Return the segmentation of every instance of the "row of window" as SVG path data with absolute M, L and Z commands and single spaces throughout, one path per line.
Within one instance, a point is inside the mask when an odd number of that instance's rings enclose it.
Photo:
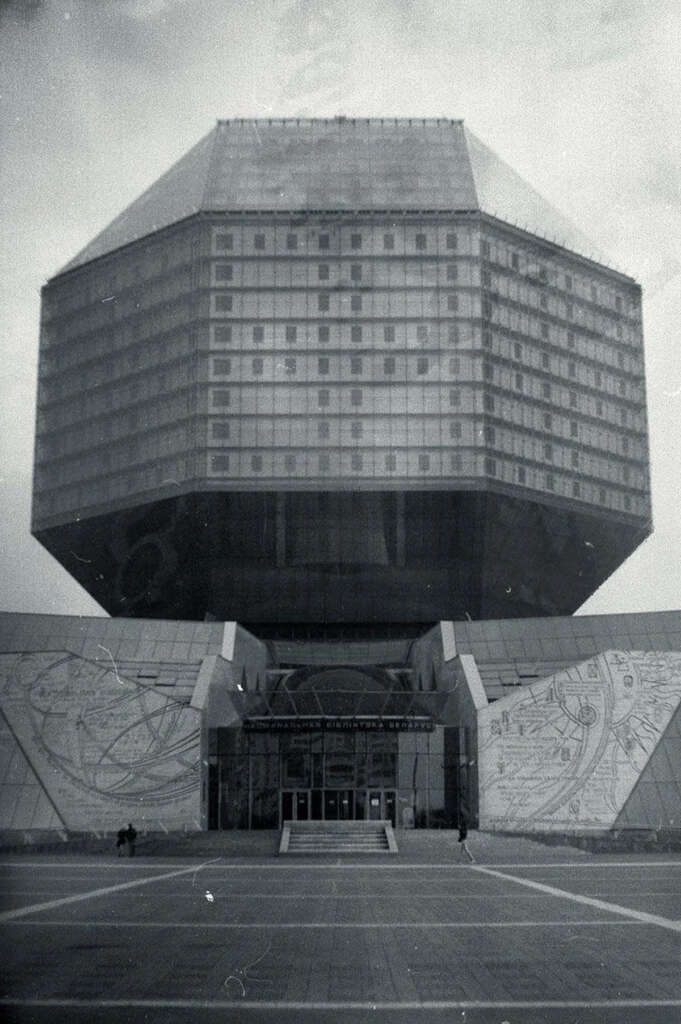
M 213 296 L 213 308 L 216 313 L 234 312 L 235 308 L 233 294 L 228 292 L 216 292 Z M 367 297 L 360 293 L 349 293 L 349 311 L 358 313 L 362 311 Z M 323 292 L 316 294 L 316 306 L 317 312 L 330 312 L 330 303 L 331 297 L 329 293 Z M 449 312 L 456 312 L 459 308 L 459 296 L 455 293 L 449 293 L 444 296 L 444 308 Z
M 228 252 L 234 250 L 235 233 L 219 231 L 215 234 L 214 239 L 215 251 L 220 252 Z M 416 232 L 413 236 L 413 244 L 415 251 L 429 251 L 429 241 L 428 234 L 424 232 Z M 297 232 L 287 231 L 285 237 L 285 248 L 292 252 L 298 251 L 300 242 L 304 241 Z M 316 239 L 318 251 L 328 251 L 331 247 L 331 234 L 326 232 L 319 232 Z M 263 232 L 254 232 L 253 237 L 253 249 L 257 251 L 265 251 L 267 244 L 267 235 Z M 363 234 L 359 232 L 351 232 L 349 238 L 350 249 L 357 251 L 363 249 Z M 383 232 L 382 243 L 384 251 L 393 251 L 395 247 L 396 237 L 394 232 Z M 447 232 L 445 236 L 445 245 L 447 249 L 455 251 L 458 247 L 458 236 L 456 232 Z
M 269 274 L 263 275 L 262 266 L 247 265 L 216 262 L 213 266 L 213 280 L 218 286 L 230 281 L 253 287 L 294 286 L 306 287 L 308 283 L 307 270 L 313 271 L 313 267 L 306 264 L 292 270 L 290 265 L 269 263 Z M 401 287 L 407 284 L 424 285 L 436 285 L 438 280 L 459 281 L 459 266 L 455 263 L 448 263 L 441 267 L 438 263 L 429 264 L 425 281 L 420 264 L 390 263 L 383 262 L 376 266 L 369 267 L 369 276 L 373 285 Z M 331 281 L 333 271 L 345 271 L 345 265 L 323 263 L 316 266 L 316 280 L 320 282 Z M 349 280 L 359 283 L 365 280 L 365 269 L 361 263 L 350 263 L 349 268 Z M 468 279 L 465 283 L 472 283 L 472 274 L 465 274 Z
M 356 323 L 349 325 L 349 339 L 354 344 L 363 344 L 376 339 L 376 331 L 380 329 L 382 342 L 391 345 L 403 336 L 406 325 L 385 324 L 381 325 L 369 325 Z M 447 324 L 445 333 L 436 331 L 437 325 L 421 324 L 409 325 L 410 332 L 418 343 L 424 344 L 445 338 L 450 344 L 458 344 L 461 338 L 462 328 L 457 324 Z M 263 344 L 266 338 L 273 343 L 273 327 L 261 324 L 244 327 L 241 332 L 242 336 L 248 331 L 248 336 L 256 344 Z M 283 338 L 288 345 L 307 340 L 311 327 L 287 324 L 283 326 Z M 216 324 L 213 328 L 213 340 L 216 345 L 230 345 L 237 336 L 233 324 Z M 320 344 L 328 344 L 332 337 L 332 327 L 328 324 L 318 324 L 314 332 L 314 338 Z M 334 329 L 333 336 L 338 337 L 339 331 Z
M 404 358 L 400 360 L 399 370 L 402 375 L 410 370 L 419 375 L 426 375 L 432 367 L 441 365 L 439 360 L 432 360 L 427 357 L 421 356 L 415 358 L 414 362 L 407 367 Z M 346 367 L 352 375 L 362 375 L 367 365 L 369 373 L 374 365 L 371 359 L 367 360 L 360 356 L 350 356 Z M 269 369 L 282 368 L 287 375 L 296 376 L 299 361 L 293 356 L 287 356 L 280 360 L 275 358 Z M 230 376 L 232 372 L 233 360 L 228 358 L 213 358 L 212 371 L 214 377 Z M 398 366 L 396 356 L 383 357 L 382 369 L 385 376 L 391 376 L 397 372 Z M 330 374 L 331 361 L 330 357 L 320 355 L 317 359 L 316 373 L 321 376 Z M 253 376 L 263 376 L 265 362 L 264 357 L 253 357 L 250 362 L 250 370 Z M 453 358 L 448 361 L 448 370 L 450 375 L 459 375 L 461 371 L 461 359 Z M 339 366 L 338 361 L 334 359 L 334 369 L 336 373 L 345 371 L 346 366 Z

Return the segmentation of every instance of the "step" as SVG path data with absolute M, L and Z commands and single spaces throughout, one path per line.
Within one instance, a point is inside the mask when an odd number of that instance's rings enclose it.
M 397 853 L 397 846 L 390 821 L 338 822 L 310 821 L 306 822 L 286 821 L 283 825 L 279 850 L 280 854 L 296 853 L 305 854 L 352 853 Z

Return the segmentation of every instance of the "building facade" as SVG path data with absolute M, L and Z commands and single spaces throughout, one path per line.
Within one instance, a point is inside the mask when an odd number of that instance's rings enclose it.
M 405 828 L 456 825 L 462 810 L 489 827 L 611 827 L 617 821 L 648 767 L 632 749 L 673 751 L 679 698 L 676 618 L 634 647 L 600 623 L 584 638 L 556 630 L 651 531 L 640 287 L 607 264 L 586 239 L 456 120 L 335 119 L 223 121 L 69 263 L 43 290 L 32 532 L 113 617 L 72 629 L 48 622 L 49 644 L 25 639 L 31 624 L 5 622 L 3 720 L 40 812 L 73 829 L 136 809 L 150 828 L 275 828 L 290 820 L 381 819 Z M 555 708 L 575 727 L 559 748 L 549 742 Z M 529 721 L 544 742 L 539 765 L 526 745 Z M 476 626 L 484 631 L 479 651 L 464 649 Z M 528 706 L 502 689 L 531 689 Z M 6 814 L 19 821 L 27 794 Z M 612 736 L 628 754 L 620 765 Z M 583 760 L 593 740 L 600 756 Z

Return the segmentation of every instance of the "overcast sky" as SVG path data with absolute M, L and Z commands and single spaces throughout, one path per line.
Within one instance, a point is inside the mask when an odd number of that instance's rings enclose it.
M 681 304 L 681 3 L 674 0 L 307 0 L 0 0 L 0 389 L 0 609 L 97 615 L 101 610 L 29 535 L 29 520 L 40 287 L 115 216 L 212 127 L 217 118 L 263 116 L 403 116 L 464 118 L 471 129 L 612 257 L 611 263 L 642 282 L 655 533 L 581 610 L 592 613 L 681 608 L 681 345 L 677 323 Z

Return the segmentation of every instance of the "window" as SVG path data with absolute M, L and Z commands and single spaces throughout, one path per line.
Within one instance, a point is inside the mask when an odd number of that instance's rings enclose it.
M 322 293 L 318 295 L 318 310 L 322 312 L 329 312 L 329 295 L 326 293 Z
M 541 337 L 545 340 L 549 338 L 549 327 L 547 323 L 542 322 L 541 327 Z
M 456 250 L 458 241 L 456 233 L 446 233 L 446 249 Z
M 516 253 L 512 253 L 511 258 L 511 265 L 513 269 L 517 271 L 519 268 L 519 255 Z
M 215 307 L 216 311 L 221 312 L 231 311 L 233 307 L 233 296 L 228 293 L 217 293 L 215 296 Z
M 319 472 L 324 473 L 329 472 L 330 466 L 330 460 L 328 454 L 324 453 L 320 453 L 318 458 Z
M 351 374 L 362 374 L 362 357 L 351 357 Z
M 552 414 L 548 413 L 543 413 L 543 424 L 545 430 L 552 430 L 553 424 L 552 418 Z
M 264 325 L 254 325 L 253 330 L 253 341 L 256 343 L 262 343 L 264 340 Z
M 447 265 L 446 275 L 448 281 L 453 281 L 457 280 L 458 276 L 458 268 L 456 264 L 451 263 Z
M 394 250 L 394 234 L 388 233 L 384 234 L 383 241 L 383 246 L 385 250 Z
M 351 236 L 351 249 L 360 249 L 362 246 L 362 238 L 361 234 L 357 233 L 353 233 Z
M 288 250 L 296 250 L 298 246 L 298 238 L 297 234 L 293 233 L 288 233 L 286 240 L 286 246 Z
M 622 308 L 622 300 L 620 296 L 616 296 L 615 299 L 615 307 L 617 312 L 621 314 Z
M 574 378 L 576 375 L 576 363 L 572 360 L 568 362 L 568 375 Z
M 358 439 L 362 438 L 363 434 L 363 425 L 361 421 L 353 421 L 351 424 L 351 435 L 353 439 Z
M 296 357 L 287 357 L 284 361 L 285 371 L 287 375 L 295 375 L 296 371 Z
M 211 458 L 211 470 L 214 472 L 224 472 L 229 471 L 229 455 L 223 454 L 218 455 L 213 455 Z
M 426 235 L 422 233 L 417 233 L 415 237 L 415 246 L 418 251 L 424 251 L 426 248 Z
M 485 411 L 491 412 L 495 412 L 495 403 L 494 396 L 487 393 L 485 393 L 483 403 Z
M 394 357 L 385 357 L 384 360 L 384 373 L 387 375 L 391 375 L 395 373 L 396 362 Z
M 459 375 L 460 371 L 460 358 L 451 358 L 449 361 L 449 373 L 452 375 Z
M 490 476 L 496 476 L 496 460 L 487 456 L 484 461 L 485 473 Z
M 387 471 L 391 472 L 396 469 L 396 456 L 391 453 L 385 455 L 385 467 Z
M 254 248 L 257 250 L 265 250 L 265 234 L 255 234 L 254 239 Z
M 627 437 L 623 437 L 622 440 L 622 450 L 625 454 L 629 452 L 629 440 Z
M 448 339 L 449 343 L 454 345 L 458 344 L 459 338 L 459 330 L 458 325 L 454 324 L 448 324 Z
M 328 389 L 322 389 L 318 391 L 318 407 L 328 407 L 330 403 L 330 393 Z
M 574 315 L 574 306 L 572 302 L 568 302 L 566 305 L 566 316 L 568 319 L 572 319 Z
M 565 289 L 569 291 L 571 291 L 573 286 L 573 284 L 571 275 L 567 274 L 565 276 Z
M 214 335 L 216 344 L 230 344 L 232 340 L 232 329 L 231 325 L 221 326 L 215 326 L 215 333 Z
M 215 376 L 226 376 L 231 374 L 231 359 L 223 359 L 217 358 L 213 360 L 213 371 Z
M 575 408 L 577 407 L 577 394 L 573 389 L 569 393 L 569 401 L 570 407 Z
M 328 357 L 318 357 L 318 375 L 328 375 L 329 371 L 329 365 L 330 365 Z
M 361 389 L 352 389 L 351 394 L 351 404 L 356 407 L 362 405 L 363 401 L 363 394 Z
M 573 332 L 569 331 L 567 335 L 567 341 L 569 349 L 575 349 L 575 338 Z
M 417 341 L 421 343 L 427 343 L 428 339 L 428 329 L 427 325 L 423 324 L 418 324 L 416 330 Z
M 599 501 L 601 505 L 605 505 L 606 501 L 606 491 L 604 488 L 600 488 L 599 491 Z
M 418 457 L 418 467 L 421 472 L 430 470 L 430 455 L 426 453 L 420 453 Z
M 354 343 L 362 343 L 362 325 L 355 324 L 351 326 L 351 341 Z
M 573 481 L 572 488 L 572 493 L 574 497 L 580 497 L 581 492 L 580 485 L 578 481 Z
M 329 249 L 329 234 L 323 233 L 318 236 L 318 248 L 321 250 Z
M 285 332 L 286 343 L 295 343 L 297 336 L 297 327 L 294 325 L 286 325 Z
M 481 275 L 481 282 L 483 287 L 489 288 L 491 285 L 491 275 L 489 269 L 483 268 Z
M 329 280 L 329 266 L 326 264 L 319 264 L 318 267 L 318 280 Z
M 219 440 L 229 439 L 230 435 L 230 421 L 219 421 L 212 424 L 212 438 Z
M 627 411 L 625 408 L 621 408 L 620 412 L 620 416 L 621 424 L 623 425 L 627 425 L 628 416 L 627 415 Z
M 484 438 L 486 443 L 491 444 L 496 444 L 496 436 L 495 429 L 493 426 L 486 424 L 484 428 Z
M 492 302 L 487 299 L 483 298 L 481 305 L 482 316 L 487 319 L 491 318 L 493 310 Z
M 618 383 L 618 390 L 620 395 L 625 395 L 625 384 L 624 380 L 619 380 Z
M 492 348 L 492 334 L 489 329 L 485 329 L 482 333 L 482 342 L 484 347 L 488 348 Z
M 394 325 L 384 325 L 384 339 L 385 343 L 394 343 L 395 339 L 395 329 Z
M 218 233 L 215 238 L 215 242 L 216 250 L 221 251 L 231 250 L 233 247 L 233 235 L 230 233 Z
M 493 364 L 488 360 L 483 360 L 483 375 L 486 380 L 492 380 L 494 375 L 494 371 Z
M 578 437 L 578 423 L 574 420 L 570 420 L 570 431 L 571 437 Z
M 361 264 L 351 264 L 351 281 L 362 281 L 362 268 Z
M 548 305 L 547 296 L 543 292 L 540 296 L 539 304 L 541 309 L 546 310 L 548 309 Z
M 287 454 L 284 461 L 285 463 L 285 468 L 286 472 L 290 473 L 295 472 L 296 468 L 296 459 L 295 455 L 291 454 Z
M 449 402 L 450 406 L 460 406 L 460 391 L 455 389 L 449 391 Z
M 449 430 L 450 438 L 456 439 L 460 439 L 462 436 L 462 426 L 460 421 L 452 420 L 449 424 Z
M 520 360 L 522 357 L 522 347 L 517 341 L 514 345 L 514 358 Z
M 256 472 L 260 472 L 263 467 L 263 460 L 262 455 L 258 454 L 253 454 L 251 457 L 251 467 L 252 471 Z
M 551 443 L 545 443 L 543 447 L 543 455 L 544 459 L 548 461 L 552 461 L 553 457 L 553 449 Z
M 231 402 L 231 394 L 229 390 L 217 390 L 213 392 L 212 399 L 212 405 L 216 407 L 223 407 L 230 406 Z
M 483 258 L 490 258 L 490 246 L 489 241 L 483 240 L 481 244 L 481 250 Z
M 451 471 L 456 472 L 460 472 L 462 469 L 462 459 L 460 454 L 456 453 L 450 456 L 450 461 Z
M 361 453 L 353 452 L 351 455 L 351 467 L 353 471 L 358 471 L 362 470 L 363 462 Z
M 547 490 L 554 491 L 554 477 L 553 473 L 547 473 L 545 477 L 545 486 Z
M 518 467 L 517 472 L 517 478 L 519 484 L 526 484 L 526 471 L 524 467 Z
M 597 400 L 596 403 L 596 415 L 601 416 L 603 415 L 603 404 L 601 400 Z
M 524 390 L 523 389 L 524 383 L 523 375 L 520 373 L 515 373 L 515 388 L 520 391 Z
M 417 360 L 417 375 L 423 375 L 428 373 L 429 362 L 428 358 L 424 357 L 419 357 Z
M 252 373 L 257 376 L 262 375 L 264 362 L 262 358 L 258 357 L 252 359 Z
M 323 420 L 318 423 L 318 437 L 321 439 L 328 439 L 330 435 L 330 427 L 329 422 Z
M 328 343 L 330 336 L 330 329 L 328 325 L 320 325 L 318 328 L 318 339 L 320 343 Z
M 447 307 L 448 311 L 458 311 L 458 296 L 452 292 L 447 295 Z M 491 315 L 491 305 L 489 311 L 486 315 Z
M 220 263 L 215 264 L 215 278 L 219 281 L 231 281 L 233 277 L 233 268 L 232 264 Z
M 550 365 L 550 360 L 548 352 L 542 352 L 541 362 L 544 369 L 548 369 Z
M 596 286 L 592 284 L 590 288 L 591 301 L 595 303 L 596 302 L 597 302 L 598 295 L 597 297 L 597 291 Z
M 625 495 L 624 498 L 624 506 L 627 511 L 630 510 L 631 506 L 631 499 L 629 495 Z
M 351 295 L 351 311 L 356 312 L 361 311 L 362 307 L 362 296 L 356 293 Z
M 573 468 L 579 468 L 579 454 L 577 450 L 572 450 L 571 455 L 571 463 Z

